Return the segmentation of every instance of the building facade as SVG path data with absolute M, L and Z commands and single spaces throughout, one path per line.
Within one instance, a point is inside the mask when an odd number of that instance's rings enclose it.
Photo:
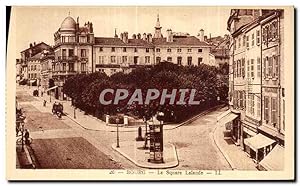
M 283 30 L 283 10 L 241 9 L 233 9 L 228 20 L 228 29 L 231 33 L 230 44 L 229 75 L 229 100 L 231 120 L 226 122 L 231 123 L 231 130 L 232 138 L 236 144 L 240 146 L 254 160 L 259 164 L 272 150 L 276 145 L 284 146 L 284 129 L 285 125 L 284 120 L 284 86 L 280 85 L 285 83 L 281 77 L 284 70 Z

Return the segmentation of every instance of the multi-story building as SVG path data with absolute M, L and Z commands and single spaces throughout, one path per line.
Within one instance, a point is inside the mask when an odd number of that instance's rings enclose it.
M 77 73 L 86 73 L 94 71 L 93 66 L 93 46 L 95 42 L 94 37 L 93 28 L 93 24 L 89 22 L 85 23 L 83 27 L 79 27 L 79 18 L 77 18 L 77 23 L 73 18 L 68 15 L 63 21 L 59 29 L 54 35 L 54 41 L 55 45 L 53 46 L 54 54 L 54 60 L 52 68 L 52 77 L 57 87 L 54 91 L 55 91 L 55 97 L 61 99 L 65 98 L 62 89 L 64 83 L 67 78 Z
M 214 55 L 210 53 L 210 45 L 204 39 L 204 30 L 200 30 L 198 37 L 192 36 L 186 33 L 175 33 L 170 29 L 167 30 L 167 36 L 163 37 L 161 30 L 162 29 L 158 15 L 154 30 L 153 38 L 151 33 L 141 35 L 140 33 L 132 35 L 132 38 L 128 38 L 128 32 L 120 33 L 120 37 L 115 33 L 114 37 L 94 37 L 93 24 L 90 22 L 85 23 L 83 27 L 79 25 L 79 16 L 76 22 L 72 17 L 68 16 L 63 21 L 59 29 L 54 34 L 54 45 L 51 50 L 54 52 L 54 60 L 52 55 L 45 55 L 42 51 L 50 47 L 43 43 L 38 44 L 40 49 L 35 49 L 35 45 L 21 52 L 22 57 L 26 63 L 24 63 L 24 71 L 28 68 L 30 79 L 37 80 L 41 77 L 41 83 L 44 89 L 47 90 L 49 81 L 54 81 L 55 89 L 51 89 L 56 98 L 62 99 L 66 98 L 62 91 L 63 84 L 67 78 L 75 74 L 82 73 L 89 73 L 99 71 L 105 72 L 109 76 L 117 72 L 129 72 L 133 69 L 139 66 L 151 66 L 159 63 L 165 61 L 171 62 L 180 65 L 196 66 L 202 64 L 217 66 Z M 30 56 L 31 60 L 27 62 Z M 48 66 L 52 63 L 51 68 Z M 42 67 L 39 66 L 42 62 Z
M 279 10 L 243 9 L 233 9 L 228 20 L 228 29 L 231 34 L 229 69 L 229 97 L 230 113 L 228 113 L 226 122 L 231 123 L 231 130 L 232 138 L 237 145 L 241 146 L 246 153 L 258 163 L 262 161 L 276 145 L 276 149 L 280 149 L 279 145 L 284 145 L 284 110 L 284 93 L 284 89 L 281 85 L 283 81 L 282 77 L 283 67 L 283 11 Z
M 53 81 L 52 76 L 52 66 L 54 62 L 55 56 L 54 58 L 54 53 L 51 48 L 50 50 L 44 50 L 41 55 L 40 61 L 41 67 L 41 87 L 43 92 L 44 92 L 51 87 L 49 87 L 50 82 L 48 81 Z

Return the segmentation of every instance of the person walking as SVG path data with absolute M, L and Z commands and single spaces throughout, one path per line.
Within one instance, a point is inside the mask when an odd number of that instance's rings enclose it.
M 25 129 L 25 135 L 24 136 L 25 140 L 25 144 L 28 145 L 30 144 L 29 137 L 30 137 L 29 130 L 27 129 Z

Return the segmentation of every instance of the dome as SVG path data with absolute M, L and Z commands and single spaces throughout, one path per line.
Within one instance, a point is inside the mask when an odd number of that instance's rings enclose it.
M 75 20 L 71 17 L 69 16 L 65 18 L 61 25 L 60 30 L 75 30 L 76 28 L 76 24 Z

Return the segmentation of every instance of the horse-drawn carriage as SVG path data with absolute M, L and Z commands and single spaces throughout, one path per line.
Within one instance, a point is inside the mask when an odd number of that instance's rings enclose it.
M 54 114 L 55 114 L 60 118 L 61 118 L 63 111 L 63 105 L 60 103 L 55 102 L 53 105 L 52 112 Z

